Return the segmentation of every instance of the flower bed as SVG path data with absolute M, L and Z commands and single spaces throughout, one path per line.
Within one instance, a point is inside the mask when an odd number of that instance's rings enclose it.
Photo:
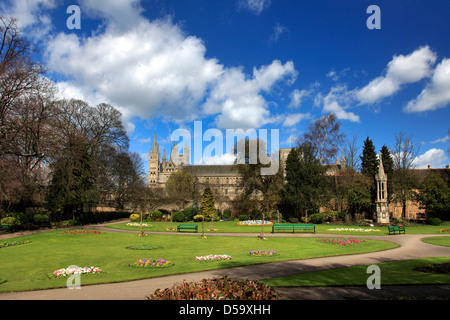
M 262 226 L 263 224 L 263 220 L 246 220 L 244 221 L 240 221 L 236 224 L 239 226 Z M 273 225 L 273 223 L 272 221 L 268 221 L 264 220 L 264 225 L 269 226 L 269 225 Z
M 366 240 L 352 239 L 333 239 L 327 238 L 325 239 L 317 239 L 317 241 L 319 241 L 330 244 L 335 245 L 345 246 L 354 244 L 358 244 L 367 242 Z
M 450 232 L 450 229 L 444 229 L 440 230 L 441 233 L 448 232 Z
M 273 250 L 252 250 L 248 253 L 251 255 L 256 256 L 272 256 L 276 254 L 277 253 Z
M 132 266 L 138 267 L 151 268 L 159 268 L 168 267 L 172 265 L 171 262 L 165 259 L 160 259 L 162 258 L 157 259 L 147 258 L 149 259 L 144 258 L 144 259 L 137 260 Z
M 329 231 L 347 231 L 364 232 L 378 232 L 382 230 L 378 229 L 358 228 L 334 228 L 332 229 L 326 229 Z
M 0 243 L 0 248 L 14 246 L 16 246 L 24 244 L 30 243 L 32 242 L 28 240 L 26 241 L 18 241 L 8 242 Z
M 272 288 L 262 283 L 256 281 L 246 280 L 234 280 L 230 279 L 226 276 L 222 276 L 218 278 L 208 279 L 204 279 L 198 282 L 184 282 L 180 284 L 176 284 L 171 287 L 162 290 L 158 289 L 146 298 L 153 300 L 275 300 L 279 299 L 281 295 Z
M 140 223 L 135 222 L 131 222 L 126 224 L 127 226 L 140 227 L 141 225 Z M 152 227 L 152 225 L 147 223 L 142 223 L 143 228 L 144 227 Z
M 87 274 L 96 274 L 104 272 L 100 269 L 100 268 L 92 266 L 90 267 L 81 267 L 61 269 L 55 270 L 52 274 L 58 278 L 68 276 L 75 275 L 80 274 L 78 275 Z
M 196 256 L 195 259 L 196 261 L 203 262 L 211 261 L 226 260 L 231 260 L 232 258 L 231 256 L 223 254 L 224 255 L 217 255 L 209 254 L 211 255 L 203 256 Z
M 93 234 L 106 234 L 106 232 L 104 232 L 93 230 L 75 229 L 73 230 L 68 230 L 61 232 L 61 234 L 70 235 L 76 235 Z

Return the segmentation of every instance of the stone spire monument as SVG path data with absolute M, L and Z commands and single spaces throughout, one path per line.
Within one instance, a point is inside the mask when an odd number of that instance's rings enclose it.
M 376 181 L 377 191 L 376 203 L 375 201 L 376 207 L 377 223 L 390 223 L 389 216 L 389 208 L 387 198 L 388 200 L 387 187 L 387 175 L 385 174 L 382 160 L 382 156 L 381 152 L 379 156 L 380 160 L 379 165 L 378 172 L 375 177 Z

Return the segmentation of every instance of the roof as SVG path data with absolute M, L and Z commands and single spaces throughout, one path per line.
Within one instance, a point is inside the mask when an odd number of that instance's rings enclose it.
M 220 177 L 221 176 L 225 177 L 228 176 L 240 176 L 238 169 L 238 166 L 234 165 L 189 165 L 182 168 L 187 172 L 188 172 L 194 176 Z

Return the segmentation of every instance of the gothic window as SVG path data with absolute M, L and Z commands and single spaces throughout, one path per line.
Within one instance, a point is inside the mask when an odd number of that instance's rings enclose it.
M 229 178 L 226 178 L 226 183 L 228 186 L 229 182 Z
M 220 184 L 220 181 L 218 177 L 216 183 L 219 184 Z

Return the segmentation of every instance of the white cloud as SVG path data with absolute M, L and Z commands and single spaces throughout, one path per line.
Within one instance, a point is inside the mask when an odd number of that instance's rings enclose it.
M 288 127 L 296 125 L 302 120 L 311 118 L 311 114 L 309 113 L 298 113 L 294 114 L 286 115 L 286 117 L 283 123 L 283 126 Z
M 280 35 L 287 31 L 286 27 L 277 22 L 275 27 L 272 33 L 269 38 L 269 41 L 272 43 L 277 42 L 279 39 Z
M 416 99 L 410 101 L 404 109 L 407 112 L 420 112 L 429 111 L 444 107 L 450 104 L 450 59 L 447 58 L 442 60 L 442 61 L 435 69 L 430 83 L 427 85 Z
M 423 46 L 406 56 L 402 55 L 394 56 L 387 66 L 386 75 L 378 77 L 373 80 L 367 85 L 358 91 L 357 90 L 356 96 L 361 104 L 370 104 L 375 103 L 398 92 L 404 84 L 413 83 L 418 81 L 431 75 L 431 68 L 436 60 L 436 54 L 430 50 L 429 46 Z
M 144 19 L 141 15 L 143 9 L 140 4 L 140 0 L 79 0 L 83 15 L 86 15 L 91 18 L 99 18 L 104 20 L 108 25 L 123 31 L 135 25 Z
M 223 71 L 223 67 L 214 59 L 205 59 L 206 49 L 200 38 L 186 37 L 180 29 L 169 20 L 159 20 L 152 22 L 142 21 L 133 28 L 121 33 L 108 28 L 101 34 L 82 39 L 74 34 L 60 33 L 48 42 L 47 51 L 48 64 L 53 71 L 68 77 L 65 85 L 85 97 L 98 96 L 113 104 L 127 109 L 129 113 L 146 119 L 159 110 L 161 115 L 169 117 L 174 121 L 188 120 L 197 114 L 196 106 L 203 98 L 208 87 Z
M 303 89 L 303 90 L 294 89 L 291 93 L 290 96 L 290 100 L 291 98 L 290 104 L 287 106 L 290 108 L 298 108 L 301 104 L 303 98 L 309 96 L 309 95 L 311 92 L 311 90 L 307 90 Z
M 213 114 L 220 113 L 216 118 L 216 123 L 219 128 L 227 128 L 232 129 L 241 128 L 245 130 L 251 128 L 258 128 L 268 123 L 273 123 L 279 121 L 280 117 L 272 116 L 267 106 L 267 102 L 261 94 L 263 92 L 269 93 L 275 84 L 282 80 L 287 80 L 289 83 L 295 79 L 297 75 L 293 62 L 289 61 L 284 64 L 275 59 L 270 65 L 262 67 L 258 69 L 254 68 L 252 78 L 247 78 L 241 69 L 237 68 L 233 68 L 225 70 L 216 81 L 203 107 L 203 111 L 207 114 Z
M 445 167 L 447 159 L 444 150 L 440 149 L 432 148 L 421 155 L 416 157 L 413 161 L 413 163 L 416 167 L 420 169 L 427 168 L 429 164 L 433 168 L 441 168 Z
M 261 12 L 270 6 L 271 0 L 239 0 L 238 4 L 239 8 L 242 8 L 248 10 L 254 14 L 257 15 L 261 14 Z
M 442 138 L 437 139 L 430 142 L 431 144 L 442 143 L 448 142 L 450 139 L 450 131 L 449 134 Z
M 212 157 L 203 157 L 202 159 L 202 163 L 200 164 L 213 165 L 228 165 L 233 164 L 236 158 L 237 157 L 233 154 L 229 153 L 225 153 L 225 154 L 210 156 Z
M 346 110 L 350 108 L 350 104 L 353 99 L 353 92 L 347 90 L 347 86 L 337 86 L 332 88 L 331 88 L 330 92 L 324 97 L 320 94 L 316 96 L 315 103 L 317 105 L 322 105 L 323 107 L 322 111 L 325 113 L 334 113 L 338 119 L 344 120 L 348 120 L 352 122 L 360 122 L 359 116 L 352 112 Z

